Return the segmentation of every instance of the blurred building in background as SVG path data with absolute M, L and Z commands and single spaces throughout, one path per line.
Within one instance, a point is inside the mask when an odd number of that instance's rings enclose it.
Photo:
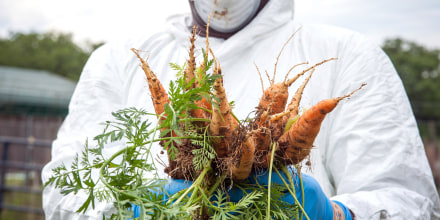
M 68 105 L 76 83 L 60 76 L 46 71 L 0 66 L 0 194 L 0 219 L 44 219 L 41 207 L 41 168 L 50 160 L 51 150 L 51 143 L 56 136 L 58 130 L 68 110 Z

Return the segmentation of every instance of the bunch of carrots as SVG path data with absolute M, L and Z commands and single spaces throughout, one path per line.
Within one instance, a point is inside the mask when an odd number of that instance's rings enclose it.
M 219 62 L 209 46 L 208 35 L 206 39 L 206 48 L 203 60 L 207 60 L 209 53 L 213 58 L 212 75 L 217 76 L 212 87 L 213 98 L 209 100 L 206 96 L 195 102 L 198 108 L 188 110 L 188 114 L 193 118 L 208 119 L 203 122 L 195 122 L 195 126 L 202 127 L 206 125 L 212 138 L 212 144 L 217 157 L 213 160 L 213 166 L 218 169 L 214 172 L 225 174 L 234 181 L 241 181 L 249 177 L 253 169 L 260 168 L 268 168 L 274 163 L 280 163 L 284 165 L 294 165 L 299 163 L 309 155 L 315 139 L 319 132 L 321 124 L 327 114 L 335 108 L 340 101 L 350 96 L 365 85 L 344 96 L 322 100 L 299 115 L 299 106 L 302 94 L 316 67 L 337 58 L 332 58 L 324 60 L 305 69 L 292 78 L 288 78 L 289 73 L 296 67 L 307 63 L 296 64 L 291 68 L 282 82 L 274 83 L 278 60 L 285 46 L 294 37 L 296 31 L 284 45 L 277 58 L 273 75 L 269 87 L 265 89 L 255 112 L 255 116 L 252 120 L 248 120 L 246 125 L 238 120 L 234 115 L 223 85 L 222 71 Z M 170 100 L 164 88 L 145 60 L 141 57 L 138 50 L 132 49 L 139 59 L 146 76 L 154 108 L 160 123 L 166 119 L 165 106 L 170 104 Z M 188 89 L 197 88 L 201 83 L 201 74 L 208 74 L 204 71 L 196 71 L 195 51 L 196 27 L 193 31 L 190 41 L 189 55 L 184 72 L 184 78 Z M 194 170 L 187 169 L 188 165 L 182 168 L 183 164 L 170 157 L 169 166 L 165 171 L 173 178 L 186 178 L 194 175 L 181 172 L 194 172 Z M 296 80 L 306 73 L 309 73 L 288 104 L 287 104 L 289 96 L 288 89 Z M 187 142 L 176 143 L 178 151 L 177 155 L 192 151 L 184 149 L 193 147 Z M 207 62 L 203 62 L 200 69 L 204 69 Z M 167 136 L 178 136 L 172 132 Z M 205 132 L 204 129 L 198 129 L 198 132 Z

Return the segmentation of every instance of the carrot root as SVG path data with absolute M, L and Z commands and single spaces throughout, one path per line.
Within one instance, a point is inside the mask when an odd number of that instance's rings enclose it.
M 164 112 L 164 108 L 165 104 L 170 103 L 168 96 L 166 91 L 157 77 L 150 68 L 147 62 L 147 60 L 144 60 L 139 54 L 139 50 L 132 48 L 131 50 L 134 52 L 141 62 L 141 64 L 142 68 L 145 73 L 149 87 L 154 108 L 157 116 L 160 117 Z M 166 116 L 160 119 L 163 120 Z
M 287 132 L 286 132 L 278 139 L 278 143 L 283 152 L 283 160 L 290 164 L 296 164 L 306 158 L 313 146 L 313 144 L 320 130 L 321 125 L 325 117 L 329 112 L 333 111 L 340 101 L 349 97 L 366 85 L 367 84 L 362 84 L 359 88 L 348 94 L 341 97 L 322 100 L 303 113 Z
M 221 77 L 215 80 L 214 87 L 214 95 L 220 100 L 216 103 L 219 108 L 213 110 L 211 117 L 211 122 L 209 128 L 210 134 L 214 136 L 224 136 L 219 140 L 215 141 L 214 148 L 220 158 L 225 157 L 231 153 L 231 150 L 229 146 L 232 141 L 233 132 L 238 125 L 238 123 L 235 119 L 232 114 L 232 110 L 229 104 L 223 84 L 223 78 Z M 214 74 L 218 74 L 221 75 L 221 68 L 214 57 Z
M 255 147 L 254 138 L 250 137 L 253 135 L 249 134 L 245 137 L 245 138 L 240 146 L 235 151 L 230 164 L 231 170 L 231 175 L 233 180 L 236 181 L 241 181 L 245 179 L 250 175 L 254 161 L 255 151 Z

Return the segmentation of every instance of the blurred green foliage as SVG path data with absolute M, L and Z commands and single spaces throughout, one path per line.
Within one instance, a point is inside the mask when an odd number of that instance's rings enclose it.
M 436 49 L 429 49 L 416 43 L 398 38 L 394 39 L 390 39 L 385 41 L 382 47 L 392 61 L 402 80 L 411 103 L 415 115 L 418 120 L 427 121 L 440 121 L 440 50 Z
M 101 45 L 102 44 L 92 44 L 86 45 L 91 49 L 84 49 L 73 42 L 71 34 L 61 33 L 50 32 L 46 33 L 10 33 L 9 37 L 4 39 L 0 39 L 0 65 L 26 68 L 42 70 L 46 70 L 66 77 L 75 81 L 77 81 L 82 69 L 86 62 L 92 50 Z

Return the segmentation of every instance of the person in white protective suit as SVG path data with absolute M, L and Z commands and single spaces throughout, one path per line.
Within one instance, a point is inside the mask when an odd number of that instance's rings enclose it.
M 307 61 L 312 64 L 334 57 L 339 59 L 318 67 L 303 94 L 301 105 L 307 108 L 323 99 L 344 95 L 357 88 L 363 83 L 368 84 L 350 99 L 342 102 L 324 121 L 311 154 L 311 168 L 302 171 L 316 180 L 327 200 L 337 202 L 334 217 L 342 210 L 343 217 L 349 220 L 354 215 L 356 219 L 440 219 L 440 201 L 410 105 L 402 84 L 390 60 L 378 46 L 371 43 L 361 35 L 344 29 L 318 25 L 303 25 L 283 52 L 278 63 L 276 81 L 281 81 L 292 65 Z M 169 67 L 169 63 L 184 64 L 188 54 L 189 38 L 193 24 L 198 24 L 202 35 L 207 16 L 216 7 L 227 7 L 227 16 L 211 19 L 210 45 L 221 64 L 225 87 L 229 100 L 235 101 L 234 113 L 242 119 L 256 107 L 262 94 L 260 80 L 254 62 L 261 69 L 271 72 L 281 48 L 286 41 L 301 25 L 294 22 L 294 0 L 238 0 L 229 5 L 227 1 L 216 0 L 224 5 L 214 5 L 212 0 L 190 0 L 192 15 L 172 16 L 166 26 L 152 35 L 138 37 L 122 42 L 107 43 L 94 52 L 85 66 L 69 107 L 69 112 L 53 144 L 52 159 L 44 168 L 42 178 L 45 183 L 51 174 L 51 169 L 62 163 L 69 165 L 76 154 L 81 152 L 87 137 L 93 137 L 102 131 L 103 126 L 98 124 L 111 118 L 111 112 L 128 107 L 142 108 L 154 113 L 143 72 L 139 65 L 139 61 L 129 48 L 135 48 L 151 53 L 148 61 L 152 70 L 156 73 L 166 88 L 176 73 Z M 43 206 L 47 220 L 62 219 L 100 219 L 103 213 L 111 211 L 112 204 L 97 203 L 94 210 L 90 209 L 84 214 L 75 213 L 88 196 L 81 193 L 74 195 L 62 196 L 57 188 L 47 187 L 43 193 Z M 105 147 L 109 155 L 124 146 L 113 144 Z M 205 37 L 199 37 L 196 41 L 196 48 L 204 48 Z M 295 84 L 289 89 L 292 95 L 299 85 Z M 162 150 L 158 145 L 156 155 Z M 269 85 L 267 79 L 264 84 Z

